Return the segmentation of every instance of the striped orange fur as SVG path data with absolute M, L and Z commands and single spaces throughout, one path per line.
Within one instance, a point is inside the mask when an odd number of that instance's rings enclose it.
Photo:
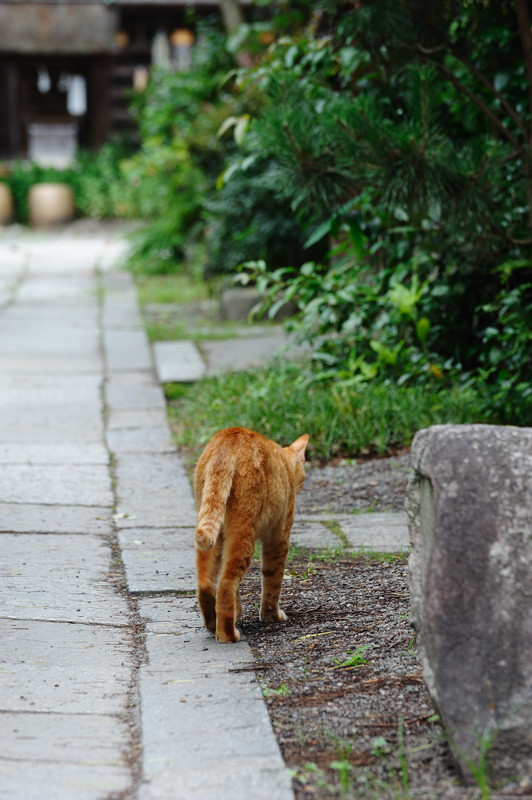
M 210 440 L 197 463 L 194 484 L 198 515 L 195 536 L 198 597 L 206 627 L 215 633 L 219 642 L 238 642 L 239 634 L 235 626 L 241 615 L 239 587 L 253 556 L 255 541 L 260 539 L 262 547 L 262 594 L 260 616 L 264 622 L 282 622 L 287 617 L 279 607 L 279 598 L 293 520 L 296 494 L 303 485 L 305 475 L 303 466 L 308 437 L 305 433 L 288 447 L 283 447 L 251 430 L 236 427 L 219 431 Z

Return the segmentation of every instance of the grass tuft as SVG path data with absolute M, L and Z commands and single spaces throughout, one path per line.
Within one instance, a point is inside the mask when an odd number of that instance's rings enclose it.
M 385 454 L 409 445 L 416 431 L 437 423 L 466 423 L 482 421 L 481 402 L 473 389 L 460 386 L 430 390 L 425 387 L 401 386 L 391 383 L 368 383 L 356 389 L 350 388 L 337 389 L 334 385 L 309 383 L 303 366 L 278 359 L 267 367 L 206 379 L 190 387 L 186 393 L 176 392 L 170 384 L 166 388 L 169 405 L 169 418 L 178 444 L 199 452 L 213 434 L 219 429 L 234 426 L 249 427 L 284 445 L 289 444 L 304 432 L 310 436 L 308 455 L 311 460 L 329 460 L 335 457 L 348 457 L 360 454 Z

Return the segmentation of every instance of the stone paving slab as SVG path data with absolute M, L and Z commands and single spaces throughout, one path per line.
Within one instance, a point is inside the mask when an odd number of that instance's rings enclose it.
M 0 387 L 0 412 L 3 416 L 2 431 L 2 443 L 40 444 L 46 446 L 48 442 L 53 441 L 59 445 L 73 449 L 73 442 L 78 442 L 78 451 L 86 446 L 103 441 L 103 425 L 100 409 L 89 403 L 61 402 L 62 413 L 58 415 L 57 406 L 50 402 L 39 403 L 37 398 L 25 395 L 20 404 L 4 402 L 5 394 Z M 21 385 L 19 393 L 22 397 L 25 388 Z M 86 460 L 85 456 L 80 456 L 79 464 Z M 51 445 L 47 449 L 51 453 Z
M 137 294 L 133 278 L 131 273 L 114 271 L 104 276 L 104 292 L 102 314 L 102 320 L 104 328 L 132 328 L 143 329 L 143 322 L 137 302 Z
M 288 774 L 284 775 L 279 768 L 276 757 L 244 758 L 223 759 L 208 762 L 208 769 L 202 770 L 194 764 L 189 768 L 185 768 L 176 773 L 172 768 L 158 770 L 148 785 L 141 785 L 137 796 L 138 800 L 188 800 L 221 800 L 227 798 L 234 800 L 293 800 L 294 796 Z
M 96 265 L 101 266 L 101 263 L 116 262 L 127 253 L 128 245 L 124 240 L 110 238 L 79 236 L 74 237 L 70 235 L 63 241 L 57 232 L 37 234 L 30 231 L 23 240 L 19 239 L 15 245 L 19 253 L 28 259 L 29 267 L 32 272 L 38 272 L 44 269 L 47 274 L 52 270 L 67 272 L 71 275 L 91 269 Z
M 7 503 L 99 506 L 113 507 L 114 499 L 108 467 L 103 465 L 71 465 L 11 464 L 9 469 L 0 470 L 0 500 Z
M 2 318 L 5 323 L 24 323 L 29 322 L 40 323 L 47 323 L 51 320 L 60 320 L 63 325 L 68 326 L 74 329 L 81 328 L 94 328 L 98 326 L 99 312 L 97 304 L 91 300 L 89 304 L 87 301 L 80 303 L 73 302 L 61 303 L 50 300 L 46 304 L 40 305 L 27 303 L 23 305 L 17 303 L 11 305 L 3 311 Z
M 91 354 L 87 354 L 82 358 L 75 354 L 68 357 L 63 357 L 59 354 L 29 354 L 22 360 L 19 354 L 15 353 L 0 354 L 0 374 L 25 375 L 33 375 L 43 373 L 75 376 L 91 374 L 101 374 L 102 366 L 102 357 L 98 351 Z
M 196 345 L 191 340 L 154 342 L 153 349 L 157 373 L 161 383 L 174 382 L 192 382 L 200 380 L 205 377 L 207 371 L 205 363 Z
M 103 300 L 109 299 L 113 302 L 117 302 L 131 307 L 135 310 L 138 310 L 137 293 L 134 277 L 131 272 L 126 269 L 120 268 L 116 268 L 111 271 L 103 275 L 103 283 L 106 293 Z
M 41 304 L 51 301 L 56 305 L 58 300 L 69 301 L 74 300 L 83 301 L 88 305 L 96 305 L 95 285 L 92 276 L 70 277 L 66 279 L 62 274 L 54 277 L 30 277 L 23 282 L 17 293 L 17 302 Z
M 396 552 L 409 550 L 410 545 L 406 513 L 400 512 L 390 513 L 370 513 L 336 518 L 348 542 L 350 547 L 359 550 L 368 550 L 378 552 Z
M 364 514 L 348 515 L 325 514 L 308 516 L 296 514 L 290 541 L 303 547 L 313 548 L 334 548 L 342 545 L 355 550 L 382 552 L 401 552 L 409 550 L 410 545 L 406 512 L 387 512 L 383 513 L 369 512 Z
M 173 528 L 162 530 L 128 530 L 119 532 L 119 541 L 125 570 L 128 591 L 132 594 L 165 592 L 170 591 L 196 591 L 195 554 L 192 528 Z
M 195 525 L 196 517 L 193 495 L 183 464 L 177 453 L 164 454 L 148 454 L 140 453 L 133 458 L 122 455 L 117 456 L 115 468 L 117 501 L 117 511 L 116 524 L 118 528 L 136 528 L 145 527 L 162 528 Z
M 105 329 L 103 337 L 107 368 L 111 372 L 115 371 L 152 370 L 151 354 L 144 331 L 132 329 L 128 330 L 114 329 Z
M 335 534 L 325 522 L 319 521 L 311 521 L 296 517 L 293 524 L 290 537 L 291 544 L 306 548 L 317 549 L 335 548 L 344 543 L 339 535 Z
M 48 444 L 49 437 L 45 435 L 43 443 L 35 442 L 35 427 L 34 423 L 31 429 L 24 429 L 19 432 L 17 427 L 17 436 L 13 435 L 14 443 L 5 443 L 5 438 L 3 433 L 4 442 L 0 443 L 0 465 L 16 464 L 67 465 L 109 465 L 109 454 L 103 444 L 92 443 L 90 440 L 76 445 L 67 443 Z M 67 431 L 58 434 L 54 425 L 54 439 L 66 439 L 70 442 L 73 438 L 67 435 Z M 8 430 L 12 431 L 11 424 Z M 84 428 L 83 433 L 88 433 Z
M 5 374 L 0 375 L 0 404 L 28 405 L 37 404 L 40 409 L 44 405 L 52 405 L 57 410 L 58 403 L 75 404 L 78 410 L 80 405 L 95 404 L 94 414 L 101 415 L 101 397 L 102 377 L 91 375 L 78 375 L 74 381 L 70 376 L 52 375 L 40 372 L 22 377 Z
M 166 410 L 162 408 L 145 408 L 141 409 L 131 409 L 111 410 L 108 415 L 107 424 L 107 430 L 146 428 L 149 427 L 160 427 L 163 425 L 168 425 L 167 421 Z
M 220 340 L 202 341 L 199 346 L 207 364 L 207 375 L 211 376 L 233 371 L 242 370 L 262 365 L 270 359 L 274 358 L 286 343 L 286 336 L 283 331 L 278 330 L 269 334 L 256 337 L 237 338 L 226 341 Z
M 55 235 L 48 240 L 42 237 L 15 244 L 17 257 L 6 264 L 4 243 L 0 240 L 0 268 L 3 291 L 11 293 L 11 305 L 0 311 L 0 540 L 0 637 L 2 644 L 0 684 L 0 796 L 17 800 L 100 800 L 114 796 L 133 797 L 134 787 L 131 767 L 134 681 L 138 655 L 134 642 L 133 620 L 127 599 L 119 593 L 120 566 L 113 564 L 110 536 L 114 533 L 111 463 L 104 439 L 103 397 L 104 369 L 99 317 L 100 285 L 97 269 L 108 266 L 117 251 L 100 240 L 57 243 Z M 138 314 L 129 314 L 128 324 L 138 320 Z
M 57 762 L 92 765 L 121 764 L 121 750 L 129 735 L 129 727 L 126 721 L 119 716 L 78 713 L 40 713 L 35 711 L 23 712 L 3 711 L 0 717 L 0 739 L 2 743 L 2 749 L 0 757 L 0 786 L 2 782 L 1 778 L 6 761 L 45 762 Z
M 5 276 L 16 276 L 22 272 L 27 262 L 27 254 L 15 245 L 0 240 L 0 263 L 2 270 L 2 274 Z
M 75 356 L 81 359 L 92 358 L 99 350 L 99 333 L 97 329 L 78 329 L 58 321 L 29 322 L 31 321 L 17 322 L 0 320 L 0 354 L 5 355 L 16 353 L 21 357 L 27 355 L 35 356 L 40 355 L 46 356 L 59 355 L 68 357 Z
M 196 797 L 206 800 L 229 796 L 233 800 L 293 800 L 291 782 L 282 760 L 260 689 L 254 677 L 246 672 L 231 671 L 254 661 L 246 641 L 230 646 L 218 644 L 201 626 L 195 599 L 141 599 L 140 613 L 147 623 L 148 664 L 141 669 L 141 685 L 143 732 L 143 775 L 150 785 L 139 787 L 139 800 L 170 797 L 180 800 Z M 173 793 L 168 796 L 169 786 L 173 786 Z
M 164 394 L 160 385 L 153 375 L 142 372 L 126 372 L 124 373 L 114 373 L 108 376 L 106 383 L 106 403 L 111 412 L 123 410 L 143 409 L 147 408 L 152 409 L 158 408 L 166 412 L 166 402 Z
M 131 777 L 126 764 L 73 764 L 55 761 L 44 762 L 4 760 L 0 758 L 0 783 L 3 798 L 11 800 L 67 800 L 101 800 L 101 798 L 115 797 L 128 790 L 131 784 Z M 168 797 L 160 800 L 168 800 Z
M 111 569 L 109 546 L 99 537 L 89 535 L 19 534 L 1 533 L 0 538 L 0 612 L 4 618 L 60 621 L 121 626 L 128 624 L 128 610 L 126 601 L 109 586 L 109 573 Z
M 18 504 L 0 503 L 0 531 L 9 533 L 62 534 L 93 534 L 109 536 L 113 533 L 113 524 L 110 508 L 81 506 L 57 506 L 42 504 Z M 0 547 L 3 541 L 0 537 Z
M 140 314 L 136 308 L 126 304 L 116 302 L 115 300 L 106 299 L 103 307 L 102 322 L 106 328 L 121 329 L 143 329 L 143 323 Z
M 0 630 L 2 634 L 2 692 L 0 698 L 0 710 L 13 712 L 22 711 L 48 713 L 121 714 L 126 703 L 133 669 L 129 644 L 121 643 L 121 632 L 114 627 L 58 622 L 0 619 Z
M 106 438 L 110 450 L 117 455 L 140 453 L 167 453 L 174 452 L 175 448 L 171 434 L 166 425 L 157 427 L 151 426 L 143 428 L 116 430 L 108 431 Z

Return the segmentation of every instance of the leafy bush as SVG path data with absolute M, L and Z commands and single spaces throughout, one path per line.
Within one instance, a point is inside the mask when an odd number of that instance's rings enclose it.
M 122 161 L 129 155 L 130 149 L 124 144 L 120 142 L 106 143 L 100 150 L 94 153 L 82 151 L 78 154 L 76 167 L 78 187 L 77 202 L 78 209 L 83 216 L 99 219 L 113 217 L 137 217 L 137 205 L 135 189 L 122 173 Z
M 263 260 L 270 270 L 288 264 L 298 265 L 310 256 L 304 251 L 305 234 L 302 226 L 294 215 L 289 204 L 278 199 L 273 191 L 264 184 L 260 177 L 253 179 L 258 171 L 255 164 L 247 166 L 243 164 L 217 192 L 209 194 L 205 202 L 206 212 L 205 216 L 208 224 L 208 252 L 205 272 L 207 276 L 229 274 L 234 274 L 241 263 L 250 260 Z
M 122 163 L 122 172 L 128 183 L 135 190 L 136 214 L 149 222 L 135 237 L 137 255 L 143 257 L 147 271 L 164 273 L 175 269 L 177 260 L 182 258 L 185 244 L 192 228 L 198 219 L 204 176 L 192 159 L 185 143 L 178 139 L 167 145 L 162 144 L 156 139 L 145 143 L 141 151 Z
M 440 357 L 429 352 L 430 322 L 419 310 L 422 298 L 429 290 L 429 280 L 420 283 L 417 265 L 403 264 L 380 274 L 370 272 L 364 262 L 358 263 L 349 257 L 339 260 L 328 267 L 307 261 L 298 272 L 292 268 L 282 268 L 269 273 L 263 261 L 244 264 L 244 283 L 250 273 L 264 297 L 263 307 L 272 317 L 283 303 L 294 300 L 300 308 L 299 314 L 288 321 L 287 326 L 299 340 L 312 346 L 316 380 L 336 379 L 343 386 L 357 386 L 378 377 L 392 378 L 399 383 L 444 380 L 444 368 Z
M 328 2 L 310 25 L 274 42 L 256 68 L 242 75 L 242 82 L 255 82 L 270 99 L 251 122 L 242 157 L 262 166 L 247 184 L 266 186 L 312 231 L 306 245 L 327 242 L 331 248 L 326 260 L 308 257 L 303 267 L 288 261 L 270 275 L 273 264 L 254 262 L 250 274 L 266 293 L 265 303 L 273 310 L 286 299 L 296 299 L 301 312 L 291 326 L 315 348 L 315 380 L 335 379 L 345 386 L 358 386 L 375 379 L 430 385 L 446 380 L 477 381 L 492 420 L 529 424 L 530 316 L 532 185 L 525 134 L 531 115 L 520 100 L 529 88 L 523 67 L 518 19 L 510 5 L 492 3 L 440 6 L 379 0 L 356 5 Z M 503 286 L 499 277 L 507 264 L 519 264 Z
M 493 303 L 482 306 L 477 310 L 487 317 L 487 323 L 483 330 L 483 342 L 485 346 L 480 359 L 481 366 L 479 372 L 486 384 L 488 392 L 485 402 L 498 422 L 505 424 L 513 424 L 532 425 L 532 384 L 530 378 L 532 371 L 532 329 L 530 323 L 532 316 L 532 283 L 526 283 L 503 290 Z M 506 265 L 506 269 L 519 268 L 530 268 L 531 263 L 526 261 L 511 265 Z

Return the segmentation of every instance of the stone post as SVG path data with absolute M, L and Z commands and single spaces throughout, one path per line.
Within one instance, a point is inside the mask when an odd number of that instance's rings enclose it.
M 412 472 L 407 493 L 407 509 L 412 550 L 409 562 L 412 615 L 418 638 L 418 649 L 428 690 L 438 711 L 464 780 L 471 782 L 486 750 L 489 773 L 494 781 L 532 775 L 532 429 L 481 425 L 440 425 L 418 432 L 412 446 Z

